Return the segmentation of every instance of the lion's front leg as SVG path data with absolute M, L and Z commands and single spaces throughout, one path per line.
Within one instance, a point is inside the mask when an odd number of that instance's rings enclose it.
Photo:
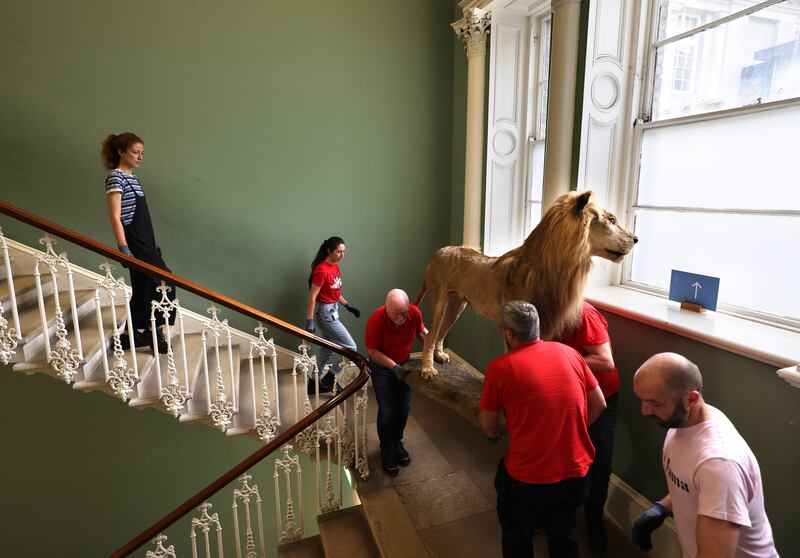
M 426 337 L 423 347 L 422 362 L 421 375 L 423 379 L 430 380 L 434 378 L 438 375 L 438 372 L 434 366 L 434 354 L 435 342 L 433 333 L 431 331 Z

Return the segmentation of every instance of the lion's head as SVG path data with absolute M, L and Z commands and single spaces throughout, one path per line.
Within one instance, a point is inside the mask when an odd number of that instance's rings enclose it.
M 588 219 L 589 228 L 588 239 L 591 255 L 601 257 L 616 263 L 629 253 L 638 239 L 634 234 L 621 226 L 614 214 L 598 206 L 591 201 L 592 191 L 588 191 L 574 195 L 575 212 L 583 217 L 585 223 Z

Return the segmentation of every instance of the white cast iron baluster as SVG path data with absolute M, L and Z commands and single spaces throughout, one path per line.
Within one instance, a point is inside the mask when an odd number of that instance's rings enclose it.
M 308 415 L 312 410 L 311 403 L 307 393 L 306 387 L 309 379 L 314 376 L 317 395 L 318 399 L 319 385 L 319 374 L 316 361 L 316 358 L 308 355 L 308 345 L 304 341 L 299 347 L 302 354 L 294 357 L 293 373 L 295 394 L 295 406 L 296 420 L 300 420 L 297 397 L 297 370 L 302 372 L 302 383 L 304 398 L 304 411 L 303 416 Z M 310 454 L 314 451 L 317 426 L 314 424 L 298 434 L 295 439 L 295 443 L 300 451 Z
M 255 414 L 254 427 L 259 438 L 264 441 L 269 442 L 275 435 L 280 424 L 279 416 L 273 416 L 267 381 L 267 375 L 265 359 L 268 355 L 271 359 L 275 393 L 276 412 L 279 413 L 279 395 L 277 373 L 277 360 L 275 347 L 273 339 L 266 340 L 263 334 L 267 331 L 261 322 L 255 330 L 259 337 L 258 341 L 250 343 L 249 359 L 251 386 L 253 397 L 253 408 L 256 409 L 255 394 L 254 353 L 257 353 L 260 359 L 262 375 L 262 409 L 260 413 Z
M 95 294 L 95 307 L 99 334 L 102 344 L 105 340 L 100 291 L 105 290 L 110 302 L 112 318 L 112 349 L 114 360 L 113 368 L 110 367 L 106 350 L 101 350 L 106 381 L 116 395 L 126 402 L 139 379 L 136 352 L 134 347 L 133 330 L 131 323 L 129 307 L 129 295 L 123 276 L 116 280 L 110 272 L 117 267 L 106 260 L 98 267 L 105 272 L 105 278 L 96 281 Z M 121 344 L 121 337 L 116 310 L 116 299 L 118 293 L 125 301 L 128 330 L 132 358 L 133 368 L 128 367 Z
M 318 429 L 315 442 L 316 472 L 316 493 L 318 514 L 339 510 L 341 503 L 342 479 L 342 459 L 340 437 L 335 422 L 335 417 L 329 414 L 323 420 L 323 429 Z M 326 469 L 324 493 L 324 499 L 320 502 L 320 492 L 322 485 L 320 474 L 321 465 L 320 454 L 320 444 L 322 440 L 326 446 Z M 338 460 L 339 482 L 339 496 L 337 499 L 334 487 L 332 455 L 332 445 L 334 441 Z
M 202 529 L 204 539 L 205 555 L 206 558 L 212 558 L 210 538 L 210 530 L 213 524 L 216 528 L 217 550 L 217 558 L 223 558 L 222 528 L 219 519 L 218 513 L 214 513 L 213 515 L 209 515 L 208 511 L 212 508 L 212 503 L 205 502 L 196 509 L 202 514 L 200 518 L 192 518 L 191 531 L 192 554 L 193 558 L 198 558 L 196 539 L 196 528 Z
M 13 276 L 11 261 L 7 244 L 1 226 L 0 229 L 0 245 L 2 248 L 6 279 L 9 289 L 13 328 L 7 328 L 8 322 L 3 316 L 2 306 L 0 306 L 0 360 L 4 364 L 8 364 L 15 353 L 18 342 L 22 339 Z
M 281 449 L 284 458 L 275 459 L 274 479 L 276 506 L 276 518 L 277 530 L 280 544 L 300 539 L 304 535 L 303 518 L 302 473 L 298 455 L 290 456 L 289 452 L 293 449 L 291 445 L 286 444 Z M 286 519 L 285 528 L 282 527 L 280 493 L 279 472 L 284 472 L 287 493 L 286 510 Z M 291 470 L 294 466 L 297 477 L 297 488 L 299 512 L 299 526 L 295 520 L 295 515 L 291 491 Z
M 80 335 L 71 268 L 65 253 L 57 255 L 52 247 L 56 242 L 48 233 L 39 242 L 46 246 L 46 252 L 37 254 L 35 260 L 35 269 L 34 273 L 46 352 L 48 356 L 48 361 L 58 373 L 59 377 L 68 383 L 72 382 L 82 359 L 82 352 L 80 346 Z M 43 263 L 50 273 L 52 282 L 56 320 L 56 350 L 51 349 L 41 281 L 41 274 L 40 267 Z M 61 306 L 57 278 L 60 265 L 64 267 L 67 271 L 70 293 L 73 326 L 75 330 L 77 349 L 73 349 L 67 335 L 67 331 Z
M 251 390 L 253 398 L 253 408 L 256 409 L 254 362 L 254 357 L 257 353 L 260 360 L 262 376 L 262 410 L 260 415 L 256 414 L 254 420 L 254 427 L 260 438 L 265 441 L 269 441 L 274 435 L 281 423 L 277 367 L 277 354 L 273 339 L 266 340 L 264 335 L 267 330 L 260 321 L 258 326 L 255 330 L 259 337 L 257 342 L 250 342 L 249 360 L 251 384 Z M 266 366 L 266 357 L 270 357 L 273 374 L 273 383 L 275 394 L 275 415 L 273 416 L 269 394 Z
M 208 413 L 216 427 L 224 433 L 231 424 L 235 410 L 235 395 L 236 389 L 233 375 L 232 346 L 231 333 L 227 320 L 219 321 L 218 316 L 218 310 L 214 304 L 207 311 L 212 317 L 204 326 L 202 332 L 203 350 L 205 355 L 208 350 L 208 332 L 214 339 L 214 352 L 216 363 L 215 377 L 216 399 L 212 402 L 211 392 L 208 393 L 209 399 Z M 222 334 L 226 334 L 230 371 L 231 388 L 233 395 L 230 402 L 224 387 L 222 365 L 219 345 Z M 209 377 L 207 358 L 204 358 L 205 376 Z
M 184 379 L 185 386 L 181 386 L 174 358 L 169 321 L 169 317 L 172 311 L 176 311 L 179 318 L 181 317 L 181 308 L 178 299 L 170 301 L 167 294 L 172 288 L 168 286 L 162 281 L 160 286 L 156 289 L 161 295 L 161 301 L 151 301 L 151 323 L 152 339 L 156 368 L 157 381 L 161 400 L 167 409 L 177 418 L 189 398 L 188 383 L 188 375 L 185 368 Z M 161 374 L 156 319 L 156 312 L 162 313 L 165 324 L 165 334 L 167 342 L 167 351 L 166 355 L 167 361 L 168 384 L 165 388 L 162 384 Z M 181 336 L 183 339 L 183 323 L 181 319 Z M 184 367 L 187 365 L 184 357 Z
M 170 545 L 166 549 L 162 544 L 167 541 L 167 536 L 160 534 L 150 542 L 156 546 L 155 550 L 146 552 L 145 558 L 177 558 L 174 550 L 174 546 Z
M 345 400 L 336 408 L 336 419 L 342 446 L 342 461 L 346 466 L 355 465 L 355 420 L 357 418 L 353 412 L 352 420 L 353 422 L 352 429 L 349 423 L 347 410 L 349 401 Z M 345 388 L 339 388 L 340 385 L 345 387 L 355 380 L 359 373 L 359 369 L 350 361 L 343 357 L 341 364 L 341 371 L 338 375 L 338 379 L 334 386 L 334 395 Z M 353 407 L 355 407 L 355 398 L 353 398 Z
M 368 387 L 366 383 L 361 389 L 361 395 L 356 395 L 354 403 L 354 427 L 355 449 L 355 467 L 360 474 L 362 479 L 367 480 L 370 474 L 367 453 L 367 419 Z M 361 417 L 361 423 L 358 422 Z
M 254 495 L 255 499 L 258 519 L 260 556 L 265 557 L 264 527 L 260 493 L 257 485 L 249 486 L 248 483 L 253 477 L 246 473 L 239 478 L 242 484 L 242 488 L 234 490 L 233 505 L 234 526 L 236 539 L 237 553 L 237 558 L 242 558 L 241 547 L 241 537 L 238 519 L 238 504 L 237 500 L 241 500 L 244 505 L 245 517 L 245 558 L 257 558 L 255 541 L 253 531 L 250 508 L 250 500 Z

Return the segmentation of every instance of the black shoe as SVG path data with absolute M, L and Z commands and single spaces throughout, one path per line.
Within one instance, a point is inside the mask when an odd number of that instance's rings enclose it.
M 327 374 L 321 378 L 319 382 L 319 393 L 322 394 L 329 393 L 333 391 L 333 387 L 335 380 L 334 374 Z M 312 395 L 316 393 L 316 385 L 313 377 L 308 379 L 307 394 Z
M 405 467 L 409 465 L 411 461 L 410 455 L 405 448 L 402 442 L 398 442 L 398 443 L 395 447 L 395 452 L 397 463 L 401 466 Z
M 398 475 L 399 471 L 397 459 L 395 455 L 395 451 L 387 449 L 381 449 L 381 457 L 383 469 L 392 477 L 396 477 Z
M 586 516 L 587 541 L 590 551 L 594 554 L 602 554 L 607 547 L 608 537 L 604 521 L 602 517 L 594 517 Z
M 168 344 L 166 336 L 163 332 L 159 331 L 156 336 L 157 345 L 157 349 L 159 354 L 167 354 L 168 350 Z M 147 345 L 152 348 L 152 332 L 149 330 L 144 333 L 147 338 Z
M 151 342 L 151 338 L 150 334 L 134 330 L 133 338 L 135 347 L 143 347 L 150 346 Z M 130 337 L 127 332 L 127 329 L 120 334 L 120 342 L 122 350 L 126 350 L 130 349 Z

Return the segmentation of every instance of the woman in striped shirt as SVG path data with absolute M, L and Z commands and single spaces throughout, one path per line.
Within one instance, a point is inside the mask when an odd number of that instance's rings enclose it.
M 144 148 L 142 140 L 134 133 L 126 132 L 118 135 L 110 134 L 102 143 L 101 158 L 105 167 L 110 170 L 106 178 L 106 189 L 109 217 L 120 252 L 170 272 L 161 256 L 161 252 L 156 242 L 147 202 L 139 180 L 133 173 L 143 160 Z M 130 303 L 135 346 L 152 346 L 153 338 L 151 327 L 151 301 L 161 299 L 161 295 L 156 289 L 160 284 L 160 280 L 138 271 L 130 269 L 132 296 Z M 158 353 L 165 354 L 168 349 L 166 336 L 159 329 L 165 322 L 163 315 L 156 311 L 157 341 Z M 129 348 L 130 340 L 126 334 L 121 337 L 123 349 Z M 170 299 L 175 299 L 175 288 L 171 287 L 168 295 Z M 175 316 L 173 311 L 169 317 L 169 323 L 173 325 Z

